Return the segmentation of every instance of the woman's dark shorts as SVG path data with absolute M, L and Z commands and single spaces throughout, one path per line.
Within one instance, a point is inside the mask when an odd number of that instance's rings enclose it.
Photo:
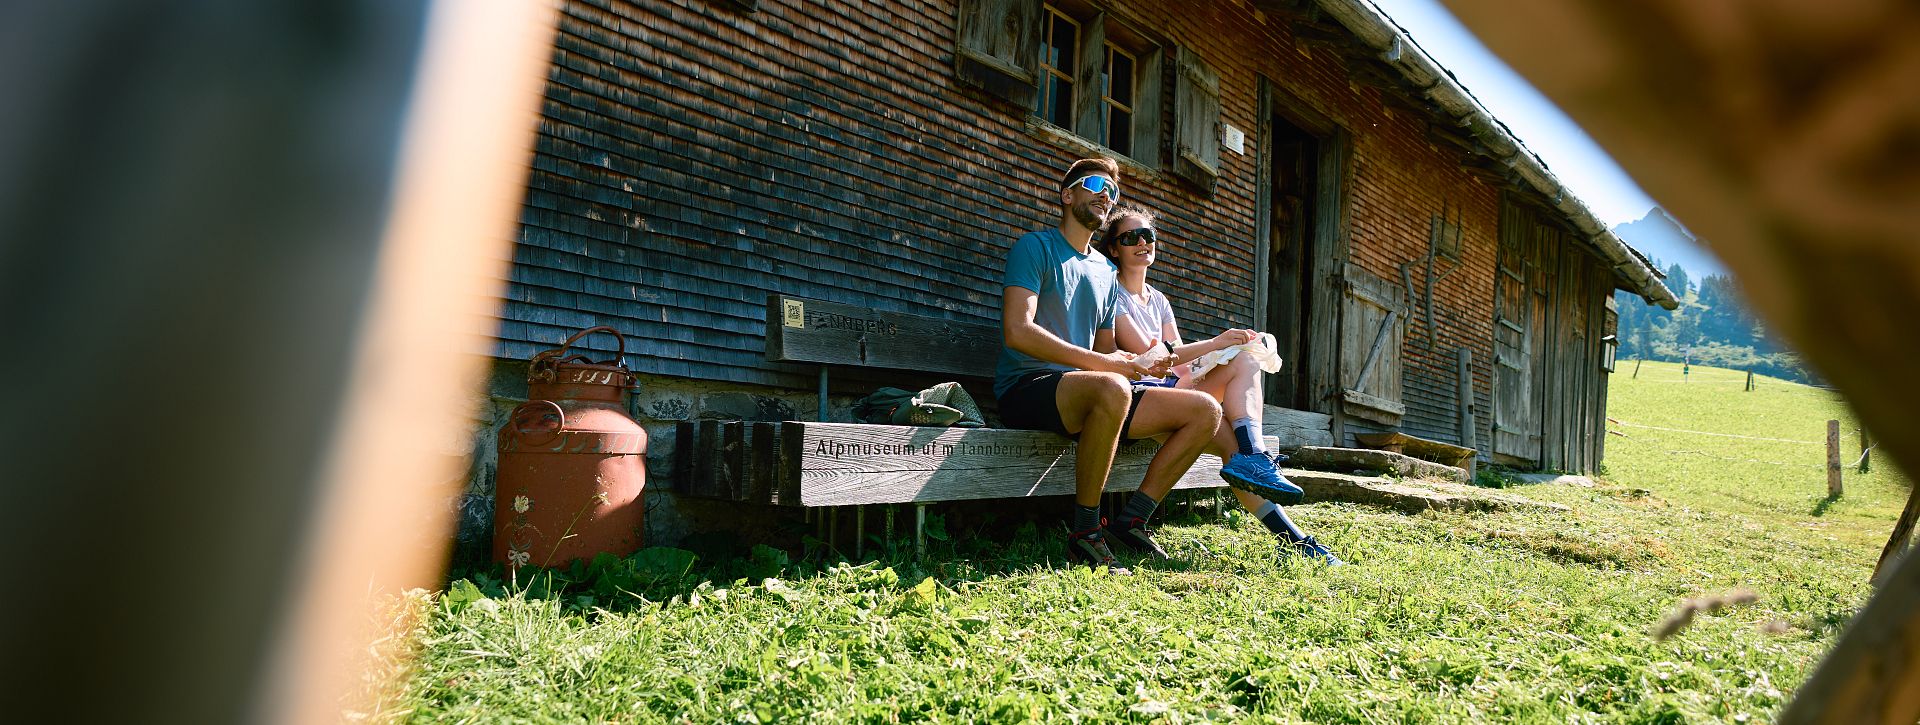
M 1065 372 L 1056 370 L 1042 370 L 1024 374 L 998 398 L 1000 418 L 1009 428 L 1051 431 L 1077 440 L 1077 434 L 1068 434 L 1061 418 L 1056 396 L 1059 383 Z M 1128 411 L 1122 425 L 1123 438 L 1130 425 L 1144 392 L 1144 387 L 1133 387 Z

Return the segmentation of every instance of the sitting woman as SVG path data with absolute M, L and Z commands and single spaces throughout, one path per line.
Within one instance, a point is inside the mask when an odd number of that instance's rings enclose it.
M 1222 403 L 1224 423 L 1206 451 L 1224 459 L 1222 474 L 1243 506 L 1282 540 L 1282 552 L 1297 553 L 1337 566 L 1344 563 L 1312 537 L 1303 534 L 1276 502 L 1298 503 L 1303 492 L 1278 474 L 1274 458 L 1264 448 L 1261 432 L 1262 392 L 1261 369 L 1254 354 L 1238 354 L 1195 379 L 1189 364 L 1177 365 L 1166 379 L 1145 379 L 1136 384 L 1194 389 L 1209 394 Z M 1260 334 L 1250 329 L 1230 329 L 1213 338 L 1184 344 L 1166 296 L 1146 282 L 1147 269 L 1156 261 L 1157 236 L 1151 211 L 1126 205 L 1113 213 L 1096 247 L 1117 265 L 1122 299 L 1115 325 L 1115 340 L 1120 349 L 1140 354 L 1169 343 L 1176 361 L 1193 361 L 1211 352 L 1256 342 Z

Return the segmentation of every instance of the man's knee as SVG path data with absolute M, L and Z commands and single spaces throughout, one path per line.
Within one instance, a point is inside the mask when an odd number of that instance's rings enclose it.
M 1124 376 L 1112 373 L 1088 373 L 1075 374 L 1071 394 L 1081 400 L 1088 412 L 1123 416 L 1131 401 L 1131 386 Z
M 1202 394 L 1197 396 L 1194 404 L 1198 409 L 1195 414 L 1196 418 L 1201 418 L 1210 423 L 1217 423 L 1223 413 L 1223 408 L 1220 402 L 1209 395 Z

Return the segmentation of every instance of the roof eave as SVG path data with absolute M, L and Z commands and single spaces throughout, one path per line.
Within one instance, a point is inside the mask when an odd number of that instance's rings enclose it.
M 1486 154 L 1509 167 L 1520 180 L 1548 199 L 1576 230 L 1611 264 L 1622 287 L 1640 296 L 1649 303 L 1676 310 L 1680 303 L 1660 280 L 1659 273 L 1615 234 L 1581 201 L 1566 189 L 1539 159 L 1519 141 L 1386 15 L 1366 0 L 1315 0 L 1315 4 L 1353 33 L 1358 40 L 1381 53 L 1379 57 L 1443 111 L 1467 129 L 1486 149 Z

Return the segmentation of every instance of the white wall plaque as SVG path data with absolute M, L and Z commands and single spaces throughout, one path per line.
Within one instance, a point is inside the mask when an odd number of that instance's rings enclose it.
M 1223 146 L 1237 154 L 1244 154 L 1244 148 L 1245 132 L 1231 125 L 1222 123 L 1221 142 Z

